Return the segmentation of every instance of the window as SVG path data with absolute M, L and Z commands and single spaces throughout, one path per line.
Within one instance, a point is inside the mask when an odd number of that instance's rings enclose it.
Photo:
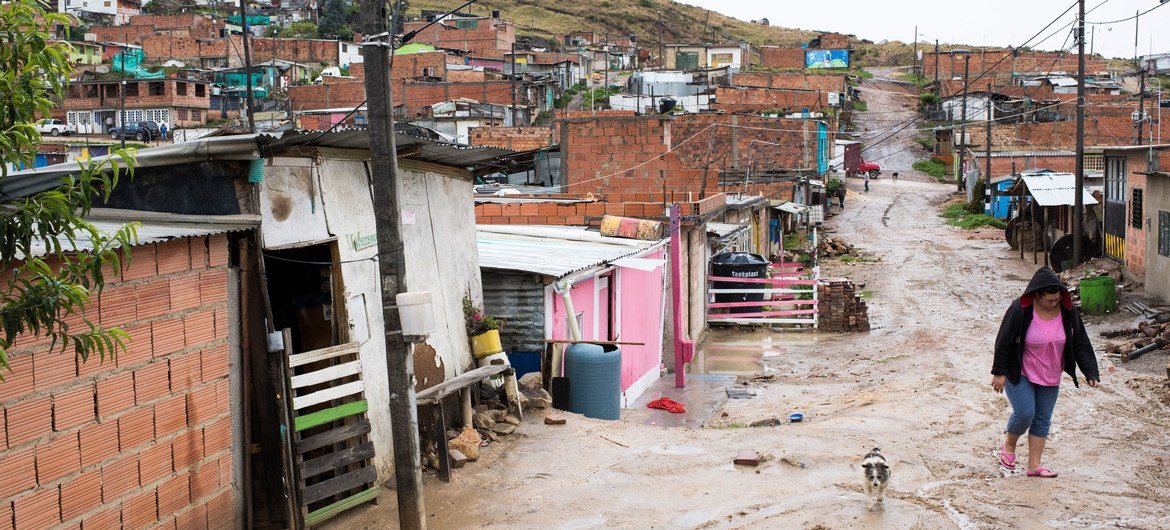
M 135 82 L 129 82 L 125 84 L 126 88 L 126 97 L 135 97 L 139 96 L 139 83 Z
M 1085 171 L 1103 172 L 1105 168 L 1104 156 L 1100 154 L 1086 154 L 1083 159 L 1083 163 Z
M 1170 257 L 1170 212 L 1164 211 L 1159 211 L 1158 253 L 1162 256 L 1166 257 Z
M 181 96 L 186 96 L 188 93 L 188 83 L 179 82 L 175 84 L 176 88 L 176 95 Z
M 148 82 L 148 94 L 152 96 L 161 96 L 165 94 L 165 84 L 162 82 Z
M 206 86 L 202 84 L 195 84 L 195 97 L 206 97 Z
M 1143 229 L 1143 189 L 1134 187 L 1131 191 L 1131 223 L 1132 228 Z
M 423 76 L 430 77 L 436 77 L 435 72 L 435 68 L 433 67 L 423 67 L 422 72 Z
M 188 110 L 186 109 L 177 109 L 177 119 L 181 121 L 189 119 L 188 118 Z
M 733 53 L 717 53 L 711 55 L 710 66 L 715 67 L 725 66 L 733 64 Z
M 201 121 L 203 120 L 202 111 L 196 109 L 191 111 L 191 116 L 192 120 L 197 121 Z
M 1127 177 L 1126 159 L 1118 157 L 1111 157 L 1105 160 L 1106 195 L 1106 199 L 1111 202 L 1124 202 Z

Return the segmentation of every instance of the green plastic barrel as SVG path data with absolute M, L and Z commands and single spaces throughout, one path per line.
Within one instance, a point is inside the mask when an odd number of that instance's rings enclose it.
M 1080 283 L 1080 292 L 1081 306 L 1084 312 L 1098 315 L 1112 312 L 1117 310 L 1116 282 L 1112 276 L 1102 276 L 1100 277 L 1082 279 Z
M 265 173 L 265 159 L 255 159 L 250 162 L 248 170 L 248 183 L 260 183 L 264 181 Z

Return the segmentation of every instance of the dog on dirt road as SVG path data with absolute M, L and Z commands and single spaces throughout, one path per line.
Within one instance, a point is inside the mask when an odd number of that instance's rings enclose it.
M 869 499 L 868 509 L 873 510 L 879 506 L 883 506 L 884 493 L 891 475 L 890 469 L 879 448 L 874 448 L 863 457 L 862 464 L 864 474 L 863 481 L 863 487 Z

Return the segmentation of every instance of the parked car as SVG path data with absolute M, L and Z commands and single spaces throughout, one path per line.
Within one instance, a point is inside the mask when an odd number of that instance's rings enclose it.
M 141 121 L 134 123 L 128 124 L 122 127 L 113 127 L 109 132 L 111 139 L 133 138 L 139 141 L 147 141 L 155 139 L 161 136 L 158 123 L 154 121 Z
M 36 122 L 35 127 L 41 134 L 48 134 L 55 137 L 57 136 L 74 134 L 77 132 L 75 127 L 68 125 L 65 121 L 58 119 L 43 119 Z
M 863 160 L 858 167 L 858 174 L 870 173 L 869 174 L 871 178 L 877 178 L 881 171 L 880 164 L 866 162 Z

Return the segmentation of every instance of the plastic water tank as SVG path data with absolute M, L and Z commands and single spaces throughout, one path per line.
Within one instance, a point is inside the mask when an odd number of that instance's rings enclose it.
M 769 262 L 760 255 L 743 252 L 732 252 L 718 254 L 711 259 L 713 277 L 725 277 L 762 279 L 767 277 Z M 715 302 L 762 302 L 764 298 L 764 293 L 719 293 L 715 295 Z M 766 289 L 769 284 L 748 282 L 715 281 L 713 287 L 717 289 Z M 730 313 L 751 313 L 760 311 L 762 306 L 731 308 Z
M 569 411 L 597 419 L 617 420 L 620 416 L 620 404 L 621 352 L 617 346 L 578 343 L 571 346 L 566 351 L 564 365 L 566 374 L 569 380 Z

